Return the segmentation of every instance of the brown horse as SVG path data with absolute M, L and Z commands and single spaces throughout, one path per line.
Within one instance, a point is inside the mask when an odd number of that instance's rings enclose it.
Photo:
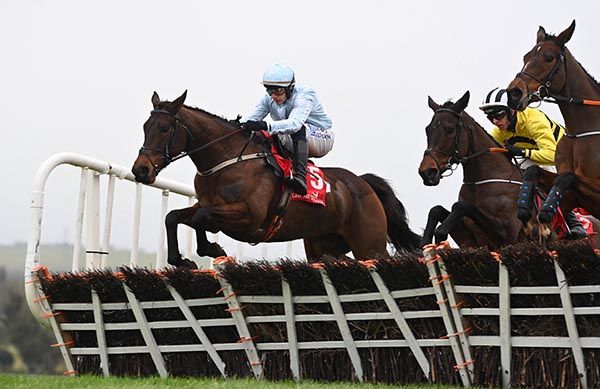
M 455 103 L 447 102 L 441 106 L 429 98 L 429 106 L 434 112 L 432 120 L 426 128 L 427 140 L 427 148 L 419 167 L 419 173 L 425 185 L 429 186 L 438 185 L 445 172 L 451 174 L 458 164 L 462 164 L 464 176 L 458 202 L 454 203 L 451 212 L 439 205 L 431 209 L 421 243 L 431 243 L 435 236 L 436 243 L 446 239 L 449 233 L 460 247 L 485 247 L 494 248 L 524 239 L 523 226 L 516 214 L 516 201 L 519 193 L 522 176 L 520 169 L 507 158 L 499 144 L 470 116 L 464 110 L 468 103 L 470 95 L 468 91 Z
M 538 215 L 540 222 L 547 223 L 551 220 L 559 204 L 565 213 L 578 206 L 584 208 L 594 216 L 600 218 L 600 145 L 600 84 L 591 77 L 565 46 L 571 38 L 575 28 L 575 20 L 568 28 L 556 36 L 547 34 L 543 26 L 538 29 L 536 45 L 524 56 L 524 66 L 508 87 L 509 104 L 512 108 L 522 110 L 531 102 L 543 100 L 557 103 L 565 120 L 567 135 L 562 138 L 557 147 L 555 161 L 558 173 L 548 197 Z M 527 186 L 521 196 L 528 197 L 533 189 L 535 181 L 543 179 L 539 175 L 544 175 L 543 180 L 548 181 L 552 175 L 534 166 L 526 175 Z M 521 216 L 524 221 L 528 215 L 525 211 Z
M 196 229 L 198 255 L 214 257 L 226 255 L 220 246 L 207 240 L 206 231 L 216 232 L 221 231 L 236 240 L 247 242 L 259 242 L 265 239 L 265 222 L 270 220 L 282 191 L 281 179 L 277 178 L 265 161 L 268 152 L 257 139 L 264 139 L 258 134 L 241 129 L 239 123 L 231 122 L 202 110 L 184 106 L 187 91 L 173 102 L 161 101 L 155 91 L 151 99 L 154 108 L 144 126 L 145 140 L 132 169 L 137 181 L 148 184 L 154 182 L 156 175 L 171 162 L 188 155 L 198 170 L 194 183 L 198 202 L 191 207 L 172 211 L 166 216 L 168 263 L 177 266 L 196 266 L 193 262 L 180 256 L 177 239 L 177 225 L 182 223 Z M 290 201 L 281 227 L 268 241 L 279 242 L 303 238 L 307 259 L 314 260 L 326 254 L 337 257 L 351 251 L 356 259 L 389 255 L 386 249 L 388 238 L 397 250 L 413 250 L 418 248 L 419 236 L 410 231 L 403 206 L 385 180 L 370 174 L 359 177 L 342 168 L 323 168 L 324 175 L 331 189 L 326 195 L 326 207 L 295 201 Z

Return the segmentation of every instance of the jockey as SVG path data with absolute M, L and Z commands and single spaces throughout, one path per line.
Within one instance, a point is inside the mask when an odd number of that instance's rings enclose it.
M 552 120 L 543 112 L 535 108 L 527 107 L 522 111 L 516 111 L 508 107 L 508 95 L 506 89 L 495 88 L 488 93 L 480 108 L 494 126 L 490 133 L 494 139 L 508 150 L 507 155 L 515 158 L 519 167 L 523 170 L 533 165 L 539 166 L 543 169 L 556 173 L 554 162 L 557 143 L 565 133 L 564 127 Z M 572 212 L 565 216 L 572 237 L 584 237 L 588 234 Z
M 283 64 L 275 64 L 268 67 L 264 73 L 262 83 L 266 89 L 266 94 L 262 96 L 255 108 L 253 113 L 244 118 L 243 128 L 250 131 L 265 130 L 273 135 L 277 135 L 287 149 L 293 152 L 293 172 L 289 185 L 294 192 L 302 195 L 306 194 L 306 167 L 308 157 L 321 157 L 325 155 L 332 149 L 335 137 L 331 129 L 332 123 L 330 119 L 325 113 L 321 103 L 313 89 L 303 85 L 295 84 L 295 75 L 291 68 Z M 262 121 L 269 113 L 274 122 L 269 123 Z

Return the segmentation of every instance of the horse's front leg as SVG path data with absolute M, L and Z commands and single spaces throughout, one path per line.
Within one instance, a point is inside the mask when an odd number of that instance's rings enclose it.
M 576 176 L 572 173 L 564 173 L 559 175 L 554 181 L 554 186 L 549 190 L 548 196 L 541 209 L 538 215 L 538 221 L 541 223 L 548 224 L 554 216 L 566 190 L 572 187 L 576 181 Z
M 430 209 L 428 217 L 427 223 L 420 242 L 420 246 L 422 247 L 433 242 L 433 238 L 437 225 L 445 220 L 451 212 L 439 205 Z
M 521 187 L 518 199 L 518 208 L 517 215 L 519 219 L 525 225 L 527 225 L 532 216 L 533 198 L 535 191 L 537 178 L 541 170 L 538 166 L 531 166 L 525 170 L 523 177 L 523 183 Z
M 215 242 L 209 242 L 206 238 L 206 231 L 216 232 L 221 231 L 226 231 L 228 235 L 242 236 L 253 233 L 249 229 L 251 217 L 246 203 L 238 202 L 197 209 L 191 220 L 191 226 L 196 230 L 197 238 L 197 254 L 200 256 L 206 256 L 214 258 L 227 255 L 222 247 Z
M 499 244 L 508 239 L 501 233 L 504 229 L 500 223 L 495 220 L 491 219 L 482 213 L 477 208 L 470 204 L 462 201 L 459 201 L 454 204 L 450 213 L 441 225 L 436 229 L 434 234 L 436 242 L 446 240 L 450 232 L 460 223 L 464 217 L 467 217 L 473 221 L 477 227 L 486 232 L 488 237 L 493 241 Z
M 194 216 L 200 208 L 198 203 L 197 203 L 190 207 L 182 209 L 170 211 L 165 218 L 165 222 L 167 238 L 167 259 L 169 264 L 178 267 L 183 266 L 193 268 L 197 268 L 196 264 L 192 261 L 186 258 L 182 258 L 179 249 L 177 234 L 177 229 L 179 224 L 182 223 L 192 227 L 191 223 Z M 206 241 L 206 237 L 204 231 L 204 239 Z M 197 231 L 197 237 L 200 233 Z

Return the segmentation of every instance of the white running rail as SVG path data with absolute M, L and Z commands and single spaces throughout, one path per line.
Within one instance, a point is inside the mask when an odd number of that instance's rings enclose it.
M 110 244 L 113 203 L 116 178 L 136 185 L 131 246 L 130 266 L 138 265 L 141 210 L 142 200 L 142 184 L 136 182 L 130 168 L 75 153 L 66 152 L 53 155 L 40 166 L 34 178 L 30 209 L 30 224 L 24 276 L 26 294 L 29 306 L 36 317 L 40 317 L 39 313 L 48 313 L 42 311 L 39 304 L 31 302 L 35 297 L 35 288 L 32 282 L 32 269 L 40 265 L 40 245 L 45 187 L 50 174 L 56 167 L 66 164 L 81 168 L 81 174 L 75 224 L 75 238 L 74 239 L 71 271 L 79 271 L 84 269 L 105 268 Z M 162 190 L 162 197 L 160 213 L 163 222 L 168 210 L 168 202 L 170 194 L 177 194 L 188 198 L 187 204 L 192 205 L 195 201 L 195 194 L 193 186 L 158 177 L 154 183 L 148 186 Z M 159 227 L 155 267 L 160 268 L 166 266 L 165 233 L 165 224 L 161 222 Z M 108 179 L 104 215 L 104 225 L 102 231 L 100 227 L 100 175 L 107 175 Z M 193 229 L 186 227 L 184 249 L 185 258 L 192 258 Z M 243 247 L 241 243 L 237 245 L 237 254 L 240 259 L 243 255 Z M 81 250 L 85 246 L 85 264 L 81 260 Z M 267 250 L 264 246 L 261 252 L 266 259 Z M 286 249 L 291 258 L 291 242 Z M 85 229 L 86 242 L 84 246 L 82 240 Z

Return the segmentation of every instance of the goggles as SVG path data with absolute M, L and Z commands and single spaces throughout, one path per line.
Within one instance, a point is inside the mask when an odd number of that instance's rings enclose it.
M 286 93 L 286 88 L 282 87 L 272 86 L 266 86 L 266 91 L 269 96 L 273 95 L 280 96 Z
M 486 115 L 489 120 L 491 121 L 495 120 L 499 120 L 503 119 L 506 115 L 506 110 L 503 110 L 498 112 L 492 113 L 490 113 Z

